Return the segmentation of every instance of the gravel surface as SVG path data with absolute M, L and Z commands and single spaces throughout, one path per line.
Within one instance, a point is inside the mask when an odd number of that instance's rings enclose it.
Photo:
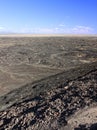
M 64 83 L 64 85 L 57 86 L 57 87 L 46 92 L 38 94 L 40 95 L 33 98 L 30 98 L 20 102 L 21 103 L 16 103 L 12 106 L 3 111 L 0 112 L 0 130 L 9 130 L 14 129 L 19 130 L 17 129 L 26 130 L 97 130 L 97 115 L 96 111 L 97 99 L 97 70 L 94 70 L 86 75 L 79 78 L 75 80 Z M 92 114 L 82 114 L 84 109 L 90 111 L 92 106 Z M 88 118 L 85 122 L 81 121 L 86 117 Z M 80 118 L 78 122 L 76 121 L 79 117 L 81 117 Z M 80 113 L 77 112 L 81 111 L 80 112 Z M 94 117 L 93 115 L 94 112 Z

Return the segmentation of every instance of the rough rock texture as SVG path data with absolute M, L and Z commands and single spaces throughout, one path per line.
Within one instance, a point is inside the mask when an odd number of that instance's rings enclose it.
M 0 130 L 61 130 L 95 130 L 97 127 L 97 37 L 66 37 L 61 37 L 0 37 Z
M 3 111 L 0 112 L 0 128 L 1 130 L 5 129 L 8 130 L 12 129 L 33 130 L 96 130 L 97 126 L 97 115 L 94 116 L 96 116 L 95 120 L 93 119 L 92 118 L 88 125 L 88 119 L 86 123 L 84 124 L 76 123 L 76 125 L 71 122 L 70 124 L 70 121 L 78 111 L 85 109 L 83 108 L 88 108 L 89 111 L 90 107 L 92 107 L 92 108 L 97 105 L 97 70 L 95 70 L 83 76 L 78 78 L 75 80 L 64 83 L 64 85 L 57 86 L 57 87 L 46 92 L 40 93 L 39 96 L 33 97 L 35 98 L 30 98 L 23 101 L 24 102 L 17 103 Z M 86 116 L 88 115 L 83 115 Z M 89 118 L 88 116 L 87 119 Z

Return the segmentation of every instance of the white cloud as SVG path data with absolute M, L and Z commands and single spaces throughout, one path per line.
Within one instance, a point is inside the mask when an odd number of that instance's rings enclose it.
M 0 26 L 0 33 L 11 33 L 12 32 L 13 34 L 13 31 L 12 31 L 7 28 L 3 26 Z
M 93 28 L 86 26 L 76 26 L 74 27 L 70 30 L 74 33 L 91 33 L 93 30 Z
M 87 34 L 91 33 L 92 35 L 93 31 L 93 28 L 86 26 L 80 26 L 68 27 L 67 28 L 65 24 L 59 24 L 58 26 L 50 28 L 49 27 L 45 28 L 35 28 L 27 27 L 27 26 L 23 28 L 16 30 L 10 30 L 2 26 L 0 26 L 0 33 L 35 33 L 38 34 L 38 33 L 42 34 L 40 33 L 45 34 L 46 33 L 47 34 L 51 34 L 49 33 L 54 34 L 52 33 L 57 34 L 57 33 L 70 34 Z
M 52 28 L 26 28 L 22 29 L 18 32 L 23 33 L 53 33 L 54 31 L 54 29 Z
M 0 26 L 0 31 L 2 31 L 6 29 L 2 26 Z
M 54 31 L 54 29 L 52 28 L 40 28 L 36 29 L 36 32 L 41 33 L 53 33 Z
M 58 25 L 57 27 L 53 28 L 28 28 L 20 29 L 22 30 L 18 32 L 23 33 L 67 33 L 71 34 L 69 33 L 74 34 L 88 34 L 93 32 L 93 29 L 90 27 L 85 26 L 81 26 L 67 27 L 64 25 L 65 26 L 61 25 L 61 26 Z

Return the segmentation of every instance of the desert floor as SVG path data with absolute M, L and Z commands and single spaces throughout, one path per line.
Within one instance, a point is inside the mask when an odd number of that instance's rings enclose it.
M 8 130 L 12 129 L 45 130 L 62 130 L 60 129 L 69 130 L 92 129 L 97 128 L 97 67 L 97 36 L 72 36 L 68 37 L 60 36 L 41 36 L 33 37 L 29 36 L 25 37 L 11 36 L 10 37 L 0 36 L 0 112 L 0 129 L 4 129 Z

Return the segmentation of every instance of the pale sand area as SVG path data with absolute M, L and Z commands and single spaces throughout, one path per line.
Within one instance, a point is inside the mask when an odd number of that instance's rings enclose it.
M 0 37 L 97 37 L 97 34 L 0 34 Z
M 75 113 L 75 115 L 71 117 L 72 118 L 68 120 L 68 125 L 69 123 L 70 127 L 71 125 L 73 130 L 76 126 L 77 128 L 79 124 L 88 124 L 86 123 L 91 124 L 97 123 L 97 106 L 89 108 L 85 109 L 87 108 L 82 109 Z

